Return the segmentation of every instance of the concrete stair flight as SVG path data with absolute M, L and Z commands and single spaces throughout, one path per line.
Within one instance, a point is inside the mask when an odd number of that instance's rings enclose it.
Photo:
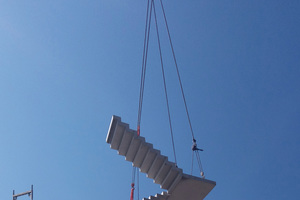
M 167 157 L 162 155 L 158 149 L 153 149 L 153 145 L 146 142 L 144 137 L 138 136 L 136 131 L 129 128 L 128 124 L 122 122 L 120 117 L 112 116 L 111 122 L 107 136 L 106 142 L 109 143 L 111 148 L 117 150 L 119 155 L 125 156 L 125 160 L 132 162 L 133 166 L 138 167 L 140 171 L 146 174 L 148 178 L 153 179 L 154 183 L 160 184 L 161 188 L 166 190 L 169 192 L 163 192 L 154 196 L 151 196 L 147 199 L 154 200 L 172 200 L 202 200 L 212 189 L 217 184 L 213 181 L 189 175 L 183 173 L 183 170 L 179 168 L 172 162 L 168 161 Z

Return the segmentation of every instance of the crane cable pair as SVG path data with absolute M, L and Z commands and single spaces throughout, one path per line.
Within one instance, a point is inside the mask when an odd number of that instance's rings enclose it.
M 165 76 L 165 72 L 163 62 L 159 32 L 156 13 L 154 0 L 148 0 L 147 5 L 146 20 L 144 40 L 143 58 L 142 63 L 142 68 L 140 85 L 139 106 L 138 110 L 137 131 L 137 135 L 140 136 L 140 129 L 142 109 L 144 92 L 145 80 L 147 63 L 150 32 L 152 15 L 152 11 L 154 15 L 156 31 L 159 51 L 163 79 L 165 95 L 168 114 L 170 131 L 173 150 L 174 158 L 177 167 L 177 161 L 176 156 L 174 139 L 169 104 L 167 90 Z M 164 8 L 162 1 L 163 0 L 159 0 L 162 10 L 164 18 L 165 25 L 167 30 L 169 41 L 171 48 L 174 61 L 182 95 L 189 124 L 193 143 L 192 150 L 193 154 L 192 155 L 192 164 L 191 175 L 193 170 L 193 162 L 194 152 L 196 155 L 197 160 L 200 170 L 200 176 L 204 177 L 203 169 L 200 158 L 199 152 L 204 150 L 197 148 L 196 140 L 194 134 L 188 110 L 185 96 L 179 71 L 175 54 L 172 42 Z M 137 169 L 133 165 L 132 175 L 132 179 L 130 200 L 134 200 L 135 180 L 137 177 L 137 182 L 138 198 L 139 200 L 139 173 Z M 137 174 L 137 176 L 134 175 Z

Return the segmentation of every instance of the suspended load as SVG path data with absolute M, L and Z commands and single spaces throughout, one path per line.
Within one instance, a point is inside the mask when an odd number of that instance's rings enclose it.
M 154 196 L 151 196 L 147 199 L 156 200 L 201 200 L 205 198 L 209 192 L 213 189 L 216 184 L 216 182 L 186 174 L 184 174 L 182 169 L 178 168 L 173 162 L 168 161 L 167 157 L 161 154 L 159 150 L 153 148 L 152 144 L 146 142 L 144 137 L 138 136 L 137 131 L 130 129 L 128 124 L 122 122 L 120 117 L 112 116 L 111 123 L 107 135 L 106 142 L 110 144 L 110 148 L 117 150 L 119 155 L 125 156 L 125 160 L 132 162 L 132 166 L 139 168 L 141 172 L 145 173 L 147 177 L 153 179 L 154 183 L 159 184 L 161 188 L 167 190 L 167 192 L 163 192 Z

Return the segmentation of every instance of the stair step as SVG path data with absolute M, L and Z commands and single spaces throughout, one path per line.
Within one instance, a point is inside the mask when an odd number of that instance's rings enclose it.
M 181 180 L 182 178 L 182 174 L 184 173 L 178 173 L 174 179 L 174 180 L 169 183 L 168 182 L 168 186 L 163 184 L 161 186 L 162 189 L 167 189 L 168 187 L 168 191 L 171 192 L 174 190 L 177 185 Z M 165 184 L 167 184 L 166 182 Z
M 126 129 L 121 141 L 120 146 L 119 144 L 118 154 L 124 156 L 126 155 L 130 144 L 133 137 L 133 134 L 130 134 L 129 130 L 127 129 Z
M 117 150 L 119 149 L 119 146 L 121 142 L 122 138 L 124 134 L 125 129 L 129 126 L 127 124 L 127 127 L 124 123 L 124 126 L 118 124 L 122 123 L 120 122 L 119 121 L 115 129 L 115 130 L 111 144 L 111 148 Z
M 172 167 L 170 163 L 167 161 L 165 161 L 162 165 L 160 169 L 157 173 L 157 174 L 154 178 L 154 182 L 158 184 L 161 184 L 166 177 L 169 173 Z
M 149 170 L 153 162 L 157 155 L 157 154 L 161 154 L 160 153 L 158 150 L 152 149 L 146 154 L 146 155 L 142 164 L 140 168 L 140 171 L 144 173 L 148 173 Z
M 134 135 L 131 142 L 127 152 L 126 155 L 125 159 L 128 161 L 132 162 L 135 157 L 135 155 L 136 155 L 139 148 L 142 142 L 146 141 L 145 140 L 144 138 L 136 136 L 137 135 Z
M 153 148 L 153 145 L 148 143 L 144 143 L 144 144 L 140 146 L 140 148 L 137 153 L 134 160 L 133 161 L 133 166 L 137 167 L 141 167 L 142 164 L 149 150 Z
M 164 163 L 167 158 L 165 156 L 157 155 L 155 160 L 153 162 L 147 174 L 147 177 L 153 179 L 154 179 L 154 178 L 157 174 L 160 168 Z

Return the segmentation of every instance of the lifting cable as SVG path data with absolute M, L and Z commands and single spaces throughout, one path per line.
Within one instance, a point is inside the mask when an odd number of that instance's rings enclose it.
M 171 135 L 173 150 L 175 162 L 176 167 L 177 166 L 177 162 L 175 148 L 174 139 L 173 135 L 171 119 L 169 106 L 167 90 L 165 77 L 163 61 L 161 47 L 159 33 L 157 21 L 157 17 L 155 9 L 154 0 L 152 0 L 153 8 L 155 19 L 156 30 L 158 43 L 159 50 L 160 56 L 161 66 L 163 79 L 165 94 L 167 107 L 169 122 L 170 131 Z
M 175 148 L 173 132 L 169 105 L 165 75 L 165 71 L 164 69 L 162 53 L 157 20 L 156 10 L 155 9 L 154 0 L 148 0 L 147 5 L 146 20 L 144 40 L 144 44 L 142 64 L 142 68 L 140 84 L 139 106 L 138 109 L 137 131 L 137 135 L 140 136 L 140 129 L 142 109 L 143 102 L 145 81 L 148 52 L 151 22 L 152 10 L 155 18 L 155 22 L 157 38 L 159 50 L 160 58 L 164 88 L 167 107 L 172 143 L 175 162 L 177 166 L 177 162 Z M 192 159 L 195 151 L 197 161 L 201 172 L 201 176 L 204 176 L 203 170 L 200 158 L 199 151 L 203 151 L 202 149 L 198 149 L 197 146 L 188 110 L 185 96 L 180 75 L 176 58 L 171 38 L 170 33 L 162 0 L 160 2 L 164 18 L 165 23 L 172 52 L 177 74 L 180 86 L 183 99 L 188 120 L 191 132 L 193 142 L 193 146 L 192 148 L 193 152 Z M 137 174 L 137 180 L 138 200 L 139 198 L 139 171 L 134 166 L 132 172 L 132 176 L 131 193 L 130 200 L 134 200 L 135 180 Z M 193 170 L 193 158 L 192 160 L 192 167 L 191 174 Z
M 189 114 L 185 96 L 181 79 L 177 62 L 174 49 L 173 46 L 169 29 L 168 25 L 164 8 L 162 0 L 160 0 L 162 10 L 164 18 L 165 24 L 167 31 L 170 44 L 174 61 L 178 78 L 180 86 L 183 99 L 185 107 L 186 113 L 188 120 L 191 132 L 192 139 L 193 143 L 192 150 L 193 154 L 192 155 L 192 168 L 191 173 L 192 175 L 193 165 L 193 160 L 194 152 L 195 152 L 198 163 L 198 165 L 200 169 L 200 174 L 203 178 L 204 176 L 203 168 L 202 166 L 200 158 L 199 150 L 202 151 L 203 151 L 202 149 L 198 149 L 197 146 L 196 141 L 193 130 Z
M 152 10 L 152 5 L 151 3 L 150 10 L 149 12 L 149 4 L 150 0 L 148 0 L 147 6 L 146 21 L 145 29 L 144 44 L 143 54 L 142 67 L 141 78 L 140 87 L 139 106 L 138 111 L 137 130 L 137 134 L 139 137 L 140 133 L 140 128 L 142 109 L 143 99 L 144 91 L 145 79 L 146 71 L 146 67 L 148 54 L 148 50 L 150 31 L 151 18 Z
M 189 114 L 188 110 L 185 96 L 183 88 L 181 79 L 177 62 L 174 49 L 173 46 L 167 21 L 164 8 L 162 1 L 163 0 L 160 0 L 163 13 L 165 23 L 167 31 L 170 44 L 174 61 L 178 78 L 180 85 L 182 95 L 184 103 L 187 116 L 189 124 L 191 131 L 192 139 L 195 139 Z
M 160 58 L 161 63 L 162 71 L 164 86 L 165 93 L 167 105 L 168 115 L 172 141 L 173 151 L 174 155 L 175 163 L 177 166 L 177 161 L 176 157 L 174 139 L 173 135 L 172 124 L 170 114 L 169 104 L 168 99 L 166 83 L 165 78 L 163 62 L 161 49 L 159 35 L 158 27 L 157 22 L 157 18 L 155 9 L 154 0 L 151 0 L 150 10 L 149 8 L 149 4 L 150 0 L 148 0 L 147 8 L 146 23 L 145 29 L 144 46 L 143 54 L 142 69 L 141 79 L 140 86 L 139 107 L 138 111 L 137 132 L 138 137 L 140 134 L 140 127 L 142 110 L 143 100 L 144 90 L 145 80 L 147 61 L 149 42 L 150 30 L 152 11 L 152 8 L 155 18 L 156 29 L 159 48 Z
M 132 180 L 131 187 L 130 200 L 134 200 L 134 196 L 135 184 L 135 179 L 137 179 L 137 195 L 138 193 L 137 199 L 139 199 L 139 173 L 136 167 L 133 167 L 132 174 Z M 137 177 L 137 178 L 135 177 L 136 175 Z
M 134 200 L 134 195 L 135 185 L 135 181 L 136 167 L 133 167 L 132 172 L 132 180 L 131 187 L 130 200 Z
M 151 17 L 152 9 L 152 3 L 149 10 L 149 8 L 150 0 L 148 0 L 147 7 L 145 28 L 144 45 L 143 53 L 142 68 L 141 78 L 140 87 L 139 106 L 138 111 L 137 130 L 137 135 L 140 136 L 140 127 L 142 110 L 143 98 L 144 92 L 145 76 L 146 72 L 146 68 L 148 53 L 148 48 L 150 32 Z M 137 175 L 137 188 L 138 198 L 136 199 L 139 199 L 139 171 L 133 165 L 132 175 L 131 192 L 130 196 L 130 200 L 134 200 L 135 178 L 136 180 L 135 175 Z
M 192 153 L 192 161 L 191 172 L 191 176 L 193 171 L 193 166 L 194 154 L 196 154 L 196 157 L 200 171 L 200 175 L 204 178 L 204 176 L 205 178 L 203 169 L 202 164 L 200 158 L 200 156 L 199 151 L 203 151 L 203 149 L 201 149 L 197 148 L 196 140 L 194 139 L 193 138 Z

